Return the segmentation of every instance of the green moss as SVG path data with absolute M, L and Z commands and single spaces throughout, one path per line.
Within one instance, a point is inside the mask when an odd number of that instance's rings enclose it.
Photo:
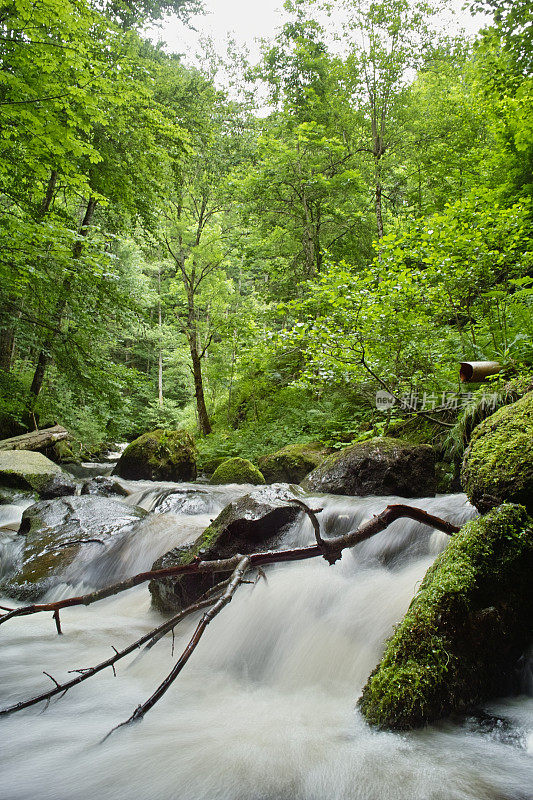
M 482 513 L 504 501 L 523 503 L 531 514 L 533 510 L 533 391 L 529 393 L 516 402 L 500 409 L 477 426 L 474 430 L 470 444 L 465 454 L 461 478 L 466 492 L 471 501 Z
M 211 484 L 227 484 L 231 483 L 244 484 L 252 484 L 256 485 L 265 483 L 264 475 L 248 460 L 241 458 L 230 458 L 223 462 L 215 471 L 211 478 Z
M 163 480 L 175 481 L 186 480 L 194 480 L 196 476 L 196 450 L 194 441 L 188 432 L 181 430 L 174 431 L 162 429 L 157 429 L 139 437 L 128 446 L 122 455 L 117 465 L 116 473 L 125 478 L 136 479 Z
M 421 586 L 406 615 L 387 644 L 383 659 L 368 680 L 359 703 L 362 712 L 369 723 L 382 728 L 409 729 L 443 717 L 455 711 L 463 711 L 488 698 L 504 691 L 505 682 L 517 658 L 530 642 L 533 607 L 530 586 L 530 576 L 533 565 L 533 524 L 523 507 L 508 504 L 500 507 L 484 517 L 468 523 L 451 540 L 446 550 L 428 571 Z
M 259 461 L 259 467 L 268 483 L 278 482 L 299 483 L 307 474 L 320 465 L 328 454 L 328 450 L 319 442 L 310 442 L 289 445 L 274 453 L 262 457 Z

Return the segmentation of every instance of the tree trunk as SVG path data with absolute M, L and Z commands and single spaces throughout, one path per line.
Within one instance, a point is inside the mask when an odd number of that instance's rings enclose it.
M 377 225 L 378 235 L 378 239 L 382 239 L 384 235 L 384 231 L 382 215 L 382 201 L 381 203 L 382 189 L 381 184 L 378 182 L 375 189 L 375 209 Z
M 159 265 L 158 272 L 158 320 L 159 342 L 158 373 L 158 403 L 159 407 L 163 408 L 163 372 L 162 349 L 162 322 L 161 299 L 161 269 Z
M 41 390 L 47 368 L 52 359 L 50 350 L 57 335 L 55 332 L 51 332 L 39 353 L 30 391 L 34 398 L 37 398 Z M 61 284 L 60 291 L 52 317 L 56 328 L 60 328 L 62 320 L 68 299 L 71 281 L 71 277 L 66 277 Z M 80 227 L 79 236 L 86 237 L 97 203 L 97 199 L 91 197 L 88 202 L 84 217 Z M 79 259 L 83 250 L 83 242 L 79 240 L 74 244 L 73 251 L 73 260 Z
M 0 331 L 0 370 L 6 372 L 10 371 L 14 347 L 15 329 L 11 324 L 9 327 L 1 328 Z
M 192 364 L 192 368 L 195 390 L 195 394 L 198 416 L 198 420 L 201 433 L 204 435 L 211 433 L 211 428 L 205 402 L 203 383 L 203 379 L 201 367 L 201 359 L 199 353 L 196 339 L 189 341 Z
M 20 450 L 37 451 L 57 442 L 67 439 L 70 435 L 68 431 L 59 424 L 53 427 L 39 431 L 33 431 L 29 433 L 3 440 L 0 440 L 0 451 L 7 450 Z

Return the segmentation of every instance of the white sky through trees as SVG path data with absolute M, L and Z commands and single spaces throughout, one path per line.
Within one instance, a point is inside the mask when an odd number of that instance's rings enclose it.
M 152 39 L 164 41 L 170 51 L 184 54 L 188 62 L 195 63 L 194 55 L 200 51 L 200 37 L 211 37 L 216 50 L 221 54 L 226 53 L 226 41 L 229 34 L 240 45 L 246 45 L 249 51 L 251 61 L 256 62 L 259 57 L 259 46 L 255 40 L 261 37 L 271 38 L 283 20 L 283 0 L 203 0 L 206 14 L 193 17 L 192 22 L 197 31 L 191 30 L 174 18 L 168 18 L 160 27 L 150 29 Z M 450 5 L 454 13 L 447 12 L 441 19 L 442 27 L 447 33 L 458 34 L 462 28 L 470 36 L 475 34 L 489 21 L 488 17 L 479 14 L 472 17 L 469 11 L 463 10 L 463 0 L 451 0 Z M 335 18 L 335 10 L 331 15 Z

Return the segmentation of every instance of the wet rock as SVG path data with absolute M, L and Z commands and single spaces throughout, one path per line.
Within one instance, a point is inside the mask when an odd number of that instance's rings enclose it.
M 34 601 L 42 597 L 44 593 L 62 581 L 69 567 L 80 552 L 98 552 L 107 546 L 113 538 L 130 531 L 148 514 L 144 510 L 128 506 L 120 501 L 100 497 L 87 496 L 60 498 L 38 502 L 24 511 L 18 535 L 26 536 L 19 569 L 2 587 L 4 592 L 21 600 Z
M 515 669 L 521 655 L 532 641 L 533 595 L 531 591 L 531 573 L 533 569 L 533 521 L 522 506 L 505 504 L 462 527 L 428 571 L 406 615 L 387 644 L 383 658 L 368 680 L 359 703 L 362 713 L 370 724 L 385 729 L 404 730 L 418 727 L 454 713 L 464 713 L 490 698 L 505 694 L 512 685 Z
M 55 475 L 50 478 L 42 485 L 39 493 L 42 500 L 54 499 L 55 498 L 75 495 L 77 487 L 75 482 L 66 474 L 61 475 Z
M 40 453 L 36 452 L 19 450 L 0 451 L 0 484 L 10 487 L 36 491 L 40 493 L 42 488 L 50 481 L 55 478 L 69 479 L 60 467 Z
M 120 482 L 109 477 L 103 476 L 97 476 L 84 483 L 81 490 L 81 495 L 97 495 L 105 497 L 121 496 L 125 497 L 129 495 L 129 491 L 122 486 Z
M 301 485 L 305 490 L 353 496 L 378 495 L 396 495 L 404 497 L 414 497 L 433 496 L 436 490 L 435 455 L 432 447 L 391 438 L 380 438 L 354 444 L 333 455 L 326 458 L 323 463 L 302 481 Z
M 277 546 L 285 528 L 294 522 L 300 511 L 289 503 L 293 496 L 288 487 L 274 485 L 263 487 L 228 504 L 213 522 L 191 546 L 175 548 L 164 555 L 153 564 L 152 569 L 161 569 L 189 562 L 198 555 L 207 560 L 230 558 L 237 553 L 246 554 L 262 549 L 269 549 Z M 229 576 L 225 573 L 186 575 L 176 578 L 166 578 L 150 582 L 149 587 L 154 606 L 164 613 L 176 612 L 194 602 L 217 582 Z
M 516 402 L 501 408 L 474 428 L 470 444 L 465 453 L 461 476 L 462 484 L 471 502 L 483 513 L 505 501 L 520 503 L 524 504 L 530 513 L 533 513 L 533 392 L 530 392 Z
M 253 463 L 246 459 L 236 457 L 225 460 L 217 467 L 209 482 L 214 485 L 231 484 L 246 484 L 259 485 L 265 483 L 265 478 Z
M 299 483 L 313 470 L 317 468 L 331 452 L 321 444 L 316 442 L 289 445 L 274 453 L 264 456 L 259 459 L 258 465 L 267 483 L 281 482 L 288 483 Z
M 196 458 L 196 450 L 193 439 L 186 431 L 180 430 L 175 431 L 158 429 L 143 435 L 134 441 L 126 448 L 118 461 L 113 473 L 125 479 L 137 480 L 182 481 L 195 480 L 197 475 Z

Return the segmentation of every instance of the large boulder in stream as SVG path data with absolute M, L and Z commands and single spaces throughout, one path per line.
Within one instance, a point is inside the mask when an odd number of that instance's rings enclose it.
M 39 493 L 53 486 L 58 489 L 60 485 L 72 485 L 72 494 L 75 488 L 70 478 L 59 466 L 38 452 L 22 450 L 6 450 L 0 452 L 0 485 L 26 490 L 35 491 Z
M 289 445 L 273 453 L 264 456 L 259 459 L 258 465 L 267 483 L 281 482 L 286 483 L 300 483 L 309 473 L 320 465 L 331 451 L 318 442 L 309 442 L 311 443 Z
M 65 580 L 70 566 L 81 552 L 99 554 L 105 550 L 110 541 L 120 535 L 128 535 L 148 513 L 142 509 L 129 506 L 118 500 L 92 496 L 77 496 L 38 502 L 24 511 L 19 533 L 25 537 L 19 569 L 1 586 L 4 592 L 19 599 L 32 602 L 39 599 L 51 588 Z
M 300 512 L 298 508 L 289 503 L 294 496 L 286 486 L 275 485 L 262 487 L 228 504 L 211 524 L 192 545 L 175 548 L 165 554 L 153 564 L 152 569 L 161 569 L 189 563 L 197 556 L 210 560 L 228 558 L 238 553 L 247 554 L 258 550 L 277 547 L 286 527 L 293 523 Z M 153 580 L 149 585 L 153 605 L 163 613 L 176 612 L 194 602 L 217 582 L 229 577 L 229 573 L 210 574 L 206 573 Z
M 173 430 L 157 429 L 141 436 L 128 445 L 118 461 L 113 473 L 125 479 L 138 480 L 171 481 L 186 481 L 195 480 L 197 475 L 197 464 L 195 443 L 190 434 L 183 430 Z
M 320 466 L 308 475 L 301 483 L 302 488 L 311 492 L 320 492 L 353 496 L 380 495 L 395 495 L 405 497 L 421 497 L 434 496 L 436 488 L 435 455 L 432 446 L 416 444 L 398 439 L 384 437 L 356 443 L 325 459 Z
M 530 392 L 516 402 L 501 408 L 478 425 L 474 430 L 469 446 L 465 452 L 461 477 L 462 483 L 471 502 L 483 513 L 505 501 L 520 503 L 524 504 L 530 513 L 533 513 L 533 392 Z
M 533 594 L 531 580 L 533 568 L 533 521 L 522 506 L 505 504 L 462 527 L 428 571 L 406 615 L 387 644 L 383 658 L 368 680 L 358 705 L 369 723 L 380 728 L 399 730 L 415 728 L 457 712 L 465 712 L 490 698 L 503 695 L 513 690 L 513 675 L 519 659 L 533 640 Z

